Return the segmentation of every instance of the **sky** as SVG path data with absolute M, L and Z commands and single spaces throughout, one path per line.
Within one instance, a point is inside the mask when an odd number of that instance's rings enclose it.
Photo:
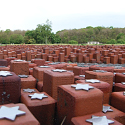
M 36 29 L 37 25 L 40 24 L 45 24 L 47 19 L 52 22 L 52 32 L 57 33 L 55 32 L 60 31 L 66 29 L 77 29 L 84 28 L 88 26 L 96 27 L 97 26 L 111 27 L 109 26 L 125 28 L 125 0 L 43 0 L 1 0 L 0 3 L 0 30 L 4 30 L 5 31 L 6 29 L 15 30 L 19 29 L 20 30 L 32 30 Z

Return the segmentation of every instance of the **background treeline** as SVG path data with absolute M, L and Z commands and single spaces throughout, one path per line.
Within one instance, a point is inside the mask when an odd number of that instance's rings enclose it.
M 125 44 L 125 28 L 113 28 L 112 26 L 110 27 L 100 27 L 102 26 L 95 27 L 87 26 L 89 27 L 78 29 L 67 30 L 57 31 L 59 32 L 55 33 L 61 37 L 61 42 L 63 43 L 67 43 L 71 40 L 75 40 L 76 41 L 80 44 L 83 44 L 88 42 L 89 41 L 95 41 L 106 44 Z
M 87 26 L 89 27 L 78 29 L 66 30 L 58 31 L 56 34 L 52 32 L 52 25 L 50 21 L 48 19 L 45 24 L 38 24 L 35 30 L 27 30 L 29 31 L 22 30 L 24 31 L 18 30 L 12 31 L 9 29 L 8 29 L 5 31 L 0 30 L 0 43 L 5 44 L 12 44 L 10 43 L 19 44 L 23 43 L 28 44 L 46 44 L 50 43 L 52 44 L 56 43 L 73 44 L 84 44 L 88 42 L 89 41 L 95 41 L 106 44 L 125 44 L 125 28 L 113 28 L 112 26 L 110 27 L 100 27 L 102 26 L 95 27 Z

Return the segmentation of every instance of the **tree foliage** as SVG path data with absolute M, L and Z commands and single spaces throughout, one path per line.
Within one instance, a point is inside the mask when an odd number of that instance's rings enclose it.
M 55 44 L 59 43 L 70 44 L 68 43 L 74 44 L 73 42 L 75 41 L 79 43 L 77 44 L 82 44 L 86 43 L 90 41 L 96 41 L 101 43 L 114 44 L 125 44 L 125 28 L 115 28 L 112 26 L 108 27 L 98 26 L 96 27 L 88 26 L 85 28 L 77 29 L 73 29 L 67 30 L 65 29 L 57 32 L 56 34 L 52 32 L 52 25 L 51 21 L 47 20 L 46 22 L 42 24 L 38 24 L 34 30 L 30 30 L 24 31 L 26 30 L 20 31 L 22 30 L 17 30 L 11 31 L 10 29 L 6 29 L 6 31 L 0 31 L 0 43 L 5 44 L 11 44 L 9 43 L 19 44 L 23 43 L 30 44 L 45 44 L 50 43 Z

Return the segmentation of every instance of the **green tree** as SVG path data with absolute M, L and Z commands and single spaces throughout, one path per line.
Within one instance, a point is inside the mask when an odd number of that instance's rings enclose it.
M 51 23 L 47 18 L 47 20 L 45 24 L 38 24 L 36 30 L 37 40 L 35 40 L 39 43 L 41 43 L 45 42 L 47 45 L 47 41 L 51 33 L 52 29 L 51 26 L 52 28 Z
M 23 43 L 24 38 L 23 37 L 22 35 L 14 34 L 13 33 L 10 37 L 10 43 L 19 44 Z

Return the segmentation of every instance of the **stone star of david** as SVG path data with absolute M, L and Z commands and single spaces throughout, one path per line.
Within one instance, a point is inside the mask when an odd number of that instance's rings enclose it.
M 112 123 L 113 123 L 115 122 L 106 118 L 108 117 L 104 116 L 99 116 L 101 117 L 92 115 L 92 118 L 91 119 L 87 119 L 86 121 L 92 123 L 94 125 L 108 125 Z
M 79 77 L 85 77 L 85 75 L 79 75 Z
M 112 107 L 108 106 L 103 106 L 102 112 L 107 113 L 105 112 L 112 111 L 114 110 L 110 109 Z
M 4 77 L 8 76 L 12 76 L 12 74 L 8 71 L 0 71 L 0 76 L 4 76 Z
M 92 70 L 95 72 L 100 72 L 103 73 L 108 71 L 100 70 Z
M 58 63 L 49 63 L 49 65 L 56 65 Z
M 76 85 L 72 85 L 70 86 L 75 88 L 75 90 L 84 90 L 88 91 L 89 89 L 93 89 L 95 87 L 91 86 L 87 85 L 89 84 L 78 84 Z
M 41 68 L 50 68 L 50 66 L 38 66 Z
M 28 78 L 30 76 L 26 75 L 17 75 L 21 78 Z
M 24 92 L 30 92 L 28 93 L 36 92 L 35 89 L 31 89 L 29 88 L 27 89 L 23 89 Z
M 25 60 L 23 60 L 13 60 L 16 62 L 21 62 Z
M 31 96 L 31 99 L 38 99 L 43 100 L 41 99 L 49 97 L 44 94 L 35 93 L 32 95 L 28 95 Z
M 118 69 L 122 69 L 122 66 L 116 66 L 113 68 Z
M 95 83 L 100 83 L 100 80 L 90 79 L 86 79 L 86 82 Z
M 67 70 L 60 69 L 51 70 L 54 72 L 58 72 L 62 73 L 63 72 L 67 72 Z
M 125 82 L 120 82 L 124 85 L 125 85 Z
M 0 109 L 0 119 L 4 119 L 4 118 L 14 121 L 17 115 L 22 115 L 27 114 L 23 111 L 17 109 L 19 109 L 19 106 L 11 107 L 2 106 Z

